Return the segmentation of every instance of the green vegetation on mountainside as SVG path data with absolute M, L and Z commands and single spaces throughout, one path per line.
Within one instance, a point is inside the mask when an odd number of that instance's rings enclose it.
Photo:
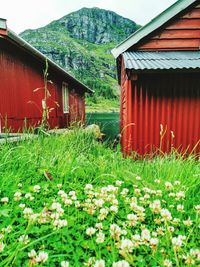
M 48 57 L 67 70 L 71 74 L 95 91 L 95 94 L 87 99 L 87 103 L 91 109 L 93 102 L 95 107 L 101 106 L 105 99 L 111 109 L 116 109 L 117 105 L 119 108 L 119 87 L 116 78 L 116 65 L 115 60 L 111 54 L 111 49 L 118 43 L 124 39 L 138 28 L 139 26 L 132 21 L 122 17 L 113 12 L 95 8 L 90 9 L 85 8 L 52 22 L 45 27 L 34 30 L 27 30 L 20 35 L 36 48 Z

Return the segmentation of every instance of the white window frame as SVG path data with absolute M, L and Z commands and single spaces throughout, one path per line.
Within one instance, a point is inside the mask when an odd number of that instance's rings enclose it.
M 62 98 L 63 108 L 63 112 L 64 114 L 69 113 L 69 95 L 68 84 L 64 82 L 62 84 Z

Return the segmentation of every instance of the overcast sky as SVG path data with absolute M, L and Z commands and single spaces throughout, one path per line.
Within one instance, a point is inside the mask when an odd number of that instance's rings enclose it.
M 0 0 L 0 18 L 7 18 L 7 23 L 9 28 L 17 33 L 19 33 L 26 29 L 33 29 L 44 26 L 53 20 L 58 19 L 74 11 L 78 10 L 83 7 L 97 7 L 106 9 L 114 11 L 119 14 L 125 17 L 129 18 L 133 20 L 137 23 L 143 25 L 145 24 L 159 13 L 164 10 L 177 0 Z

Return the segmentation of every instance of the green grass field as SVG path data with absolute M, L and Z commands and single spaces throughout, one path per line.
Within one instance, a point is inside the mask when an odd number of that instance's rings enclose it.
M 113 151 L 104 144 L 96 142 L 93 137 L 82 130 L 76 130 L 66 135 L 45 137 L 14 144 L 0 145 L 0 266 L 92 266 L 96 267 L 111 266 L 115 267 L 132 266 L 199 266 L 200 262 L 199 237 L 199 217 L 200 211 L 199 192 L 200 162 L 191 157 L 185 159 L 175 154 L 162 157 L 156 157 L 152 160 L 134 161 L 130 158 L 124 159 L 119 151 Z

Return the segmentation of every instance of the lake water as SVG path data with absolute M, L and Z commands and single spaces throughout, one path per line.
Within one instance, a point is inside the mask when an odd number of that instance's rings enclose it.
M 99 113 L 95 112 L 97 113 L 87 113 L 86 116 L 86 125 L 95 124 L 99 125 L 101 130 L 105 135 L 106 133 L 106 139 L 109 140 L 114 140 L 114 138 L 118 135 L 120 130 L 119 127 L 119 114 L 118 112 L 106 113 Z

